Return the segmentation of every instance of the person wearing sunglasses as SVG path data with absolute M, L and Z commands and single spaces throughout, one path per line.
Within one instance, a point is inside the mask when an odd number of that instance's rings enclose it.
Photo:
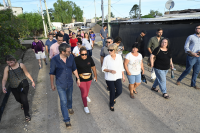
M 108 47 L 109 55 L 105 57 L 103 61 L 102 70 L 105 74 L 105 76 L 106 82 L 110 90 L 110 110 L 113 111 L 114 111 L 114 104 L 116 103 L 116 99 L 122 92 L 122 84 L 121 80 L 122 78 L 124 83 L 125 82 L 125 78 L 124 73 L 125 69 L 124 69 L 122 57 L 118 54 L 117 53 L 117 45 L 115 44 L 110 44 Z
M 95 64 L 93 60 L 90 56 L 87 55 L 87 51 L 86 47 L 82 46 L 80 49 L 80 56 L 76 57 L 75 56 L 75 61 L 77 68 L 80 79 L 80 85 L 79 87 L 81 91 L 82 101 L 83 101 L 84 109 L 85 113 L 90 113 L 87 103 L 87 102 L 91 102 L 90 98 L 88 97 L 89 91 L 91 85 L 92 79 L 92 72 L 93 70 L 94 76 L 94 81 L 98 82 L 97 81 L 97 76 Z M 91 70 L 92 68 L 92 71 Z
M 80 49 L 82 46 L 82 41 L 78 41 L 77 44 L 76 48 L 75 46 L 74 48 L 72 52 L 72 53 L 74 56 L 75 57 L 79 56 L 80 54 Z
M 196 89 L 200 89 L 200 87 L 197 87 L 196 84 L 196 80 L 198 76 L 200 69 L 200 44 L 199 40 L 200 36 L 200 25 L 197 25 L 195 29 L 195 34 L 189 36 L 186 41 L 185 44 L 184 48 L 186 53 L 187 53 L 186 64 L 186 69 L 177 80 L 176 84 L 179 85 L 180 85 L 180 83 L 185 77 L 186 76 L 190 73 L 190 72 L 193 67 L 193 71 L 191 83 L 191 87 L 195 88 Z
M 124 67 L 126 71 L 128 80 L 129 80 L 129 86 L 130 96 L 133 100 L 134 98 L 134 93 L 137 94 L 136 88 L 141 84 L 141 71 L 142 69 L 142 74 L 144 74 L 144 69 L 143 65 L 142 56 L 138 51 L 139 51 L 139 47 L 140 47 L 138 43 L 134 43 L 132 47 L 132 51 L 126 55 L 124 63 Z

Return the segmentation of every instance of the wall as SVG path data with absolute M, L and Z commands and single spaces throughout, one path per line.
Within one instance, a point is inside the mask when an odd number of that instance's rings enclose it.
M 141 31 L 143 30 L 147 30 L 147 34 L 144 38 L 145 46 L 144 48 L 146 57 L 147 56 L 149 56 L 149 53 L 147 49 L 147 45 L 150 38 L 156 35 L 156 31 L 158 28 L 162 28 L 164 30 L 163 37 L 165 37 L 169 38 L 170 42 L 170 47 L 172 51 L 173 55 L 173 62 L 179 64 L 185 64 L 186 62 L 186 57 L 187 55 L 184 50 L 185 41 L 189 35 L 194 34 L 194 31 L 197 24 L 200 24 L 198 18 L 197 20 L 193 19 L 194 20 L 183 20 L 179 21 L 163 22 L 142 23 L 125 23 L 111 24 L 111 34 L 114 39 L 116 36 L 120 36 L 125 47 L 125 50 L 130 51 L 132 46 L 135 41 L 137 36 L 139 36 Z

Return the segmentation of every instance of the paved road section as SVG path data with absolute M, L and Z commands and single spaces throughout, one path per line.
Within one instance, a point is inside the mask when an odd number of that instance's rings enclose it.
M 199 133 L 200 129 L 199 122 L 200 124 L 200 106 L 199 102 L 200 98 L 200 91 L 189 87 L 191 77 L 187 76 L 183 81 L 181 86 L 176 86 L 175 84 L 176 80 L 181 73 L 179 72 L 175 72 L 175 79 L 171 79 L 170 71 L 167 77 L 167 85 L 168 93 L 171 98 L 167 100 L 163 98 L 161 93 L 152 92 L 150 89 L 152 85 L 150 81 L 150 73 L 147 66 L 145 64 L 145 73 L 147 76 L 148 84 L 143 83 L 137 88 L 138 93 L 135 99 L 131 99 L 129 95 L 128 84 L 128 79 L 123 84 L 123 91 L 121 96 L 117 100 L 115 107 L 115 111 L 111 112 L 109 109 L 109 93 L 106 89 L 106 83 L 105 85 L 104 75 L 101 71 L 99 59 L 100 47 L 95 47 L 93 51 L 93 58 L 97 68 L 98 78 L 98 82 L 92 82 L 89 96 L 92 102 L 88 104 L 91 114 L 85 114 L 81 97 L 80 90 L 74 82 L 73 101 L 73 108 L 75 112 L 73 115 L 70 115 L 72 127 L 71 129 L 66 129 L 62 116 L 60 108 L 60 103 L 57 91 L 52 91 L 50 86 L 49 67 L 49 63 L 47 66 L 43 66 L 41 70 L 39 70 L 37 61 L 34 56 L 34 54 L 30 49 L 26 52 L 24 62 L 37 84 L 36 89 L 30 88 L 28 97 L 30 105 L 30 112 L 32 117 L 32 121 L 26 124 L 23 114 L 23 112 L 20 108 L 20 104 L 15 101 L 12 93 L 10 96 L 3 115 L 0 125 L 0 133 L 76 133 L 153 133 Z M 197 85 L 200 85 L 200 79 L 197 80 Z

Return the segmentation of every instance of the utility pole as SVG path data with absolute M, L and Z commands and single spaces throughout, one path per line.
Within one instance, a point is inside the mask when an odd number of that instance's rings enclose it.
M 46 28 L 44 19 L 42 6 L 41 0 L 40 0 L 41 12 L 43 23 L 44 28 L 45 38 L 47 38 Z
M 141 0 L 139 0 L 139 19 L 141 19 Z
M 95 0 L 94 1 L 95 13 L 95 24 L 96 22 L 96 7 Z
M 49 25 L 50 30 L 52 30 L 52 27 L 49 14 L 48 9 L 46 2 L 46 0 L 44 0 L 45 5 L 46 9 L 47 16 Z
M 6 9 L 6 5 L 5 0 L 3 0 L 4 8 L 5 9 Z
M 8 8 L 12 9 L 11 1 L 9 0 L 7 0 L 7 2 L 9 6 Z
M 111 30 L 110 25 L 111 11 L 111 0 L 108 0 L 108 36 L 112 35 L 111 34 L 110 32 Z
M 101 4 L 102 16 L 102 26 L 103 28 L 104 18 L 104 9 L 103 0 L 101 0 L 102 6 Z

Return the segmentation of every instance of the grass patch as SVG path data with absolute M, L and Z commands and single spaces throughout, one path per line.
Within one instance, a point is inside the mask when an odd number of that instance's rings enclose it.
M 130 52 L 125 50 L 124 49 L 123 54 L 128 54 Z

